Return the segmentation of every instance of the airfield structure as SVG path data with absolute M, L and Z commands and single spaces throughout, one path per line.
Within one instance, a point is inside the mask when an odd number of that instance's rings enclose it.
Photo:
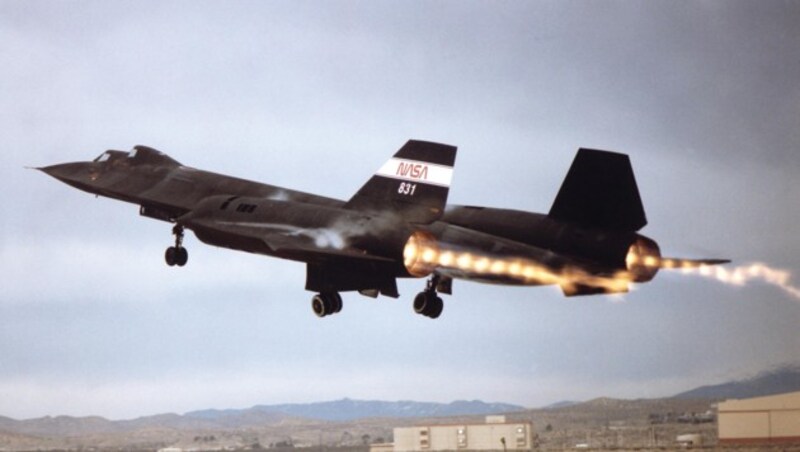
M 721 445 L 751 445 L 800 443 L 800 391 L 770 396 L 735 400 L 728 400 L 718 404 L 718 440 Z
M 394 437 L 393 452 L 471 451 L 531 451 L 535 446 L 535 438 L 532 422 L 507 422 L 505 416 L 487 416 L 485 423 L 473 424 L 421 425 L 410 427 L 399 427 L 394 429 Z

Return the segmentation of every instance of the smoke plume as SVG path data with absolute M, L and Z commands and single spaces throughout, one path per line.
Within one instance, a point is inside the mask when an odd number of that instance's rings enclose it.
M 728 284 L 738 286 L 744 286 L 754 282 L 760 282 L 776 286 L 795 299 L 800 301 L 800 287 L 796 286 L 791 283 L 791 272 L 784 269 L 773 268 L 763 263 L 751 263 L 745 265 L 729 268 L 721 266 L 703 266 L 695 268 L 684 268 L 680 271 L 687 274 L 692 274 L 713 279 Z

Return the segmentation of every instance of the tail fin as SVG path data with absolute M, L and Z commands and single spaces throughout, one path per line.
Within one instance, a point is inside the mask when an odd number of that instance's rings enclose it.
M 449 145 L 413 140 L 409 140 L 393 157 L 380 167 L 370 180 L 346 203 L 345 208 L 360 210 L 391 211 L 401 214 L 408 222 L 429 223 L 436 220 L 442 215 L 447 199 L 457 148 Z
M 607 229 L 630 231 L 639 230 L 647 224 L 646 218 L 628 155 L 606 151 L 580 148 L 557 195 L 549 213 L 552 218 L 576 223 L 586 226 Z

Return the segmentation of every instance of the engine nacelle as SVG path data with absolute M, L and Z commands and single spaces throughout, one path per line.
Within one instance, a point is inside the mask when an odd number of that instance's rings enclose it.
M 426 277 L 439 268 L 446 269 L 474 279 L 485 277 L 497 281 L 506 277 L 518 283 L 531 284 L 552 284 L 566 277 L 562 270 L 563 262 L 559 265 L 558 256 L 544 249 L 538 254 L 532 254 L 533 248 L 521 245 L 517 253 L 510 242 L 499 248 L 500 239 L 469 231 L 461 231 L 447 238 L 438 237 L 430 231 L 417 230 L 407 233 L 402 255 L 404 269 L 412 277 Z M 605 268 L 609 272 L 623 271 L 628 273 L 626 280 L 639 283 L 649 281 L 654 278 L 662 264 L 661 254 L 656 242 L 640 234 L 609 235 L 603 239 L 609 246 L 603 259 L 592 260 L 593 247 L 580 248 L 587 243 L 597 248 L 597 243 L 588 239 L 583 243 L 579 240 L 571 244 L 575 254 L 564 259 L 577 256 L 595 263 L 585 270 L 586 275 L 598 276 L 592 270 Z M 580 261 L 576 260 L 571 264 L 580 269 Z
M 660 250 L 656 242 L 644 236 L 638 235 L 634 243 L 630 245 L 625 261 L 628 272 L 630 273 L 634 282 L 647 282 L 653 279 L 657 273 L 661 265 L 661 257 Z

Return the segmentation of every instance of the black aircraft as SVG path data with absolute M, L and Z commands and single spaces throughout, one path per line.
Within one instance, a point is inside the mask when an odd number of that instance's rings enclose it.
M 92 161 L 61 164 L 37 168 L 62 182 L 90 193 L 137 204 L 141 215 L 173 223 L 174 245 L 167 248 L 164 259 L 169 266 L 184 266 L 189 256 L 182 243 L 185 229 L 190 229 L 203 243 L 307 263 L 306 290 L 313 291 L 312 309 L 320 318 L 342 310 L 341 291 L 359 291 L 362 295 L 398 297 L 396 277 L 429 277 L 425 289 L 413 299 L 415 312 L 436 319 L 444 307 L 438 293 L 452 294 L 452 279 L 516 285 L 558 285 L 566 296 L 628 292 L 630 284 L 650 281 L 660 268 L 687 268 L 728 262 L 716 259 L 694 260 L 662 258 L 656 242 L 636 232 L 647 223 L 628 155 L 580 148 L 548 214 L 482 207 L 446 205 L 457 147 L 411 139 L 347 202 L 191 168 L 150 147 L 136 146 L 129 152 L 108 150 Z

